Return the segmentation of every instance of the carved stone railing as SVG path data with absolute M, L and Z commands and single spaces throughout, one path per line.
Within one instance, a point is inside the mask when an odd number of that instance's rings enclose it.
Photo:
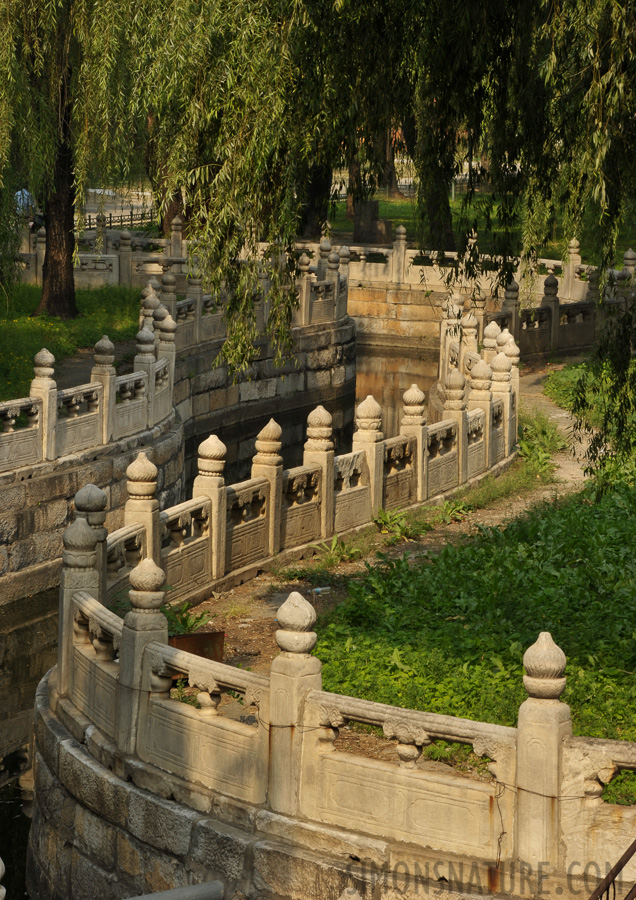
M 181 599 L 189 599 L 190 591 L 195 597 L 202 587 L 206 587 L 212 582 L 212 555 L 210 551 L 210 500 L 203 498 L 187 501 L 160 513 L 160 524 L 162 535 L 161 566 L 165 573 L 168 586 Z
M 13 468 L 17 465 L 31 465 L 42 461 L 42 430 L 41 425 L 42 401 L 34 398 L 23 398 L 13 401 L 0 402 L 0 419 L 2 423 L 2 433 L 0 439 L 0 472 Z M 22 415 L 25 419 L 26 427 L 16 428 L 16 423 Z
M 146 538 L 146 532 L 143 524 L 127 525 L 108 535 L 107 540 L 106 572 L 105 583 L 105 601 L 111 605 L 119 599 L 124 599 L 127 595 L 129 574 L 141 561 L 147 555 Z
M 117 440 L 134 434 L 146 428 L 148 415 L 148 398 L 147 394 L 148 378 L 146 372 L 135 372 L 128 375 L 118 376 L 116 380 L 116 394 L 115 417 L 113 438 Z
M 268 760 L 269 678 L 227 665 L 215 662 L 154 642 L 146 646 L 142 667 L 151 685 L 150 703 L 139 724 L 138 756 L 145 762 L 170 772 L 188 781 L 204 784 L 207 789 L 252 804 L 260 804 L 266 801 Z M 198 708 L 169 698 L 173 675 L 181 675 L 195 691 Z M 240 697 L 245 710 L 252 708 L 251 722 L 224 715 L 223 697 L 230 691 L 233 698 Z
M 101 405 L 103 401 L 103 386 L 98 383 L 83 385 L 57 392 L 58 413 L 56 427 L 56 444 L 57 456 L 62 456 L 100 445 L 103 430 Z
M 210 591 L 249 578 L 281 552 L 298 556 L 314 553 L 317 544 L 334 536 L 371 524 L 380 509 L 410 508 L 419 502 L 442 497 L 511 459 L 516 446 L 516 415 L 518 391 L 518 350 L 510 334 L 491 324 L 487 341 L 495 346 L 479 354 L 458 343 L 461 353 L 452 358 L 443 381 L 444 405 L 442 422 L 426 425 L 425 396 L 414 384 L 404 395 L 404 412 L 399 435 L 386 439 L 381 431 L 381 409 L 371 395 L 358 406 L 352 452 L 335 456 L 331 415 L 321 406 L 309 414 L 303 465 L 287 470 L 280 455 L 282 428 L 272 419 L 258 435 L 250 479 L 227 486 L 223 477 L 227 449 L 215 435 L 199 446 L 198 475 L 193 484 L 193 499 L 160 512 L 156 500 L 157 468 L 143 455 L 127 469 L 129 500 L 126 506 L 126 528 L 135 523 L 144 526 L 145 551 L 164 572 L 174 601 L 203 599 Z M 111 580 L 121 590 L 122 563 L 114 570 L 124 551 L 117 531 L 108 537 Z M 138 553 L 138 534 L 132 544 L 129 530 L 125 532 L 130 546 Z M 468 319 L 464 326 L 474 332 L 474 320 Z M 488 354 L 492 359 L 492 367 L 484 361 Z
M 499 783 L 514 784 L 517 729 L 448 716 L 411 710 L 321 691 L 311 691 L 306 696 L 303 725 L 307 735 L 299 812 L 305 817 L 331 825 L 351 828 L 354 820 L 364 821 L 364 830 L 379 837 L 390 834 L 400 840 L 420 842 L 433 849 L 463 852 L 488 861 L 500 855 L 507 857 L 513 849 L 514 815 L 515 807 L 513 795 L 502 797 Z M 491 780 L 478 781 L 463 778 L 450 771 L 445 775 L 417 764 L 423 749 L 437 740 L 451 741 L 470 745 L 477 757 L 487 757 Z M 356 722 L 381 728 L 385 739 L 395 742 L 395 761 L 375 761 L 338 749 L 338 736 L 343 727 Z M 499 817 L 491 815 L 494 806 L 499 806 Z
M 510 896 L 533 896 L 548 877 L 574 895 L 592 877 L 585 866 L 614 859 L 636 825 L 636 810 L 603 802 L 602 789 L 621 769 L 636 769 L 636 744 L 572 736 L 570 708 L 559 700 L 565 686 L 566 656 L 545 631 L 524 655 L 526 700 L 520 706 L 516 728 L 423 711 L 412 710 L 322 690 L 322 665 L 314 655 L 316 612 L 300 594 L 292 593 L 278 610 L 276 640 L 280 651 L 267 676 L 195 656 L 167 646 L 167 623 L 162 613 L 164 573 L 147 557 L 130 573 L 130 611 L 122 622 L 97 601 L 100 579 L 97 563 L 102 536 L 98 522 L 79 518 L 66 530 L 60 606 L 60 661 L 38 702 L 36 735 L 41 758 L 72 796 L 84 797 L 84 770 L 90 770 L 91 797 L 115 796 L 135 813 L 117 818 L 119 847 L 138 840 L 140 809 L 153 821 L 178 823 L 180 847 L 191 846 L 190 829 L 212 826 L 249 848 L 232 863 L 238 877 L 262 879 L 260 840 L 284 840 L 275 846 L 278 861 L 320 851 L 321 872 L 303 867 L 305 893 L 318 896 L 326 873 L 347 852 L 347 877 L 377 886 L 377 869 L 362 865 L 379 858 L 391 879 L 413 858 L 423 863 L 451 859 L 456 869 L 466 866 L 471 876 L 454 873 L 456 887 L 478 884 L 503 887 Z M 423 750 L 438 740 L 468 745 L 476 758 L 470 776 L 428 759 Z M 382 752 L 369 755 L 350 738 L 343 742 L 343 728 L 356 723 L 381 729 Z M 187 704 L 170 694 L 175 675 L 190 696 Z M 93 815 L 112 821 L 113 803 L 101 809 L 89 798 Z M 110 885 L 128 872 L 114 862 L 107 877 Z M 42 797 L 40 828 L 48 828 L 49 806 Z M 316 469 L 294 470 L 291 478 L 310 479 Z M 218 458 L 218 444 L 209 442 L 207 461 Z M 218 467 L 208 466 L 206 478 L 218 479 Z M 163 828 L 159 850 L 169 853 Z M 634 879 L 636 868 L 631 862 L 625 876 Z M 44 869 L 51 865 L 50 856 L 38 859 Z M 194 869 L 195 877 L 205 878 L 207 870 Z M 523 885 L 513 875 L 523 871 Z

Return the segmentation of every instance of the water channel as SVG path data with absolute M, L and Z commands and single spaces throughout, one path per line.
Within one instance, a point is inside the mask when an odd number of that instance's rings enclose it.
M 57 590 L 53 589 L 26 599 L 20 605 L 20 622 L 13 622 L 0 611 L 0 725 L 4 737 L 13 729 L 18 732 L 25 717 L 30 718 L 35 690 L 40 679 L 56 661 L 57 627 Z M 394 353 L 376 347 L 358 351 L 356 383 L 356 404 L 371 393 L 382 407 L 383 430 L 386 437 L 392 437 L 399 433 L 403 393 L 415 382 L 427 394 L 436 377 L 437 361 L 430 352 L 423 354 L 415 348 L 411 351 L 401 348 Z M 14 776 L 23 763 L 20 750 L 5 757 L 4 768 L 0 768 L 0 857 L 5 862 L 6 872 L 3 882 L 9 899 L 27 897 L 24 884 L 24 873 L 28 832 L 31 794 L 27 786 L 23 790 Z M 291 467 L 302 463 L 302 442 L 284 450 L 285 465 Z M 350 451 L 351 433 L 350 429 L 339 434 L 336 450 L 340 453 Z M 229 471 L 228 483 L 236 480 Z

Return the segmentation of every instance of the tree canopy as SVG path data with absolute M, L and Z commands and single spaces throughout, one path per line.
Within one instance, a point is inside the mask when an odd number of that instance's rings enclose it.
M 481 202 L 502 227 L 498 257 L 502 282 L 512 270 L 512 230 L 521 226 L 529 259 L 559 210 L 566 209 L 569 237 L 578 234 L 586 206 L 595 203 L 599 222 L 599 263 L 612 259 L 616 229 L 626 201 L 635 195 L 634 135 L 636 118 L 633 5 L 616 0 L 489 0 L 479 5 L 457 0 L 374 0 L 363 6 L 348 0 L 81 0 L 5 0 L 0 11 L 0 169 L 16 174 L 44 204 L 51 247 L 43 304 L 55 313 L 55 297 L 63 294 L 62 313 L 71 314 L 72 208 L 80 209 L 89 177 L 125 176 L 133 156 L 144 151 L 166 197 L 183 196 L 202 273 L 209 284 L 228 291 L 229 360 L 247 360 L 254 337 L 253 308 L 257 263 L 237 265 L 261 241 L 269 242 L 274 263 L 270 332 L 281 353 L 287 345 L 292 304 L 293 240 L 310 206 L 324 210 L 330 198 L 332 167 L 356 163 L 361 176 L 358 191 L 378 180 L 386 163 L 386 130 L 401 129 L 417 170 L 423 244 L 443 250 L 449 229 L 448 193 L 453 175 L 467 160 L 470 182 L 459 251 L 464 249 L 472 228 L 471 203 Z M 494 189 L 486 201 L 474 193 L 473 162 L 485 165 Z

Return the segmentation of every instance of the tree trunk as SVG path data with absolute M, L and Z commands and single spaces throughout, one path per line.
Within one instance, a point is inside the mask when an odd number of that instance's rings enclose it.
M 382 179 L 382 187 L 386 188 L 387 192 L 387 196 L 391 199 L 397 199 L 403 197 L 402 193 L 400 192 L 395 165 L 395 152 L 392 132 L 389 129 L 386 134 L 386 149 L 385 166 Z
M 309 182 L 307 189 L 307 199 L 301 223 L 303 237 L 307 239 L 319 239 L 327 222 L 333 174 L 331 166 L 326 164 L 315 164 L 310 171 Z
M 75 296 L 73 257 L 75 245 L 74 230 L 74 193 L 72 155 L 67 116 L 63 125 L 63 136 L 58 152 L 54 173 L 53 188 L 45 203 L 46 248 L 43 269 L 43 287 L 42 298 L 35 315 L 46 314 L 66 319 L 76 317 L 79 313 L 76 303 Z
M 447 187 L 441 176 L 436 185 L 426 197 L 426 207 L 428 222 L 428 233 L 429 249 L 436 251 L 443 250 L 449 252 L 454 252 L 456 248 L 449 197 Z
M 349 168 L 348 188 L 346 202 L 346 218 L 353 221 L 355 217 L 355 208 L 358 198 L 361 176 L 360 164 L 357 159 L 350 163 Z

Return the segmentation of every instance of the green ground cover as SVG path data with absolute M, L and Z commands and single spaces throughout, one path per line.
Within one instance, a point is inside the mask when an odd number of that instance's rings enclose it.
M 479 534 L 463 545 L 449 546 L 412 566 L 407 559 L 381 557 L 362 579 L 350 581 L 348 598 L 320 620 L 317 653 L 324 663 L 325 689 L 410 708 L 438 712 L 514 726 L 520 704 L 524 699 L 522 655 L 542 631 L 549 631 L 568 656 L 568 682 L 563 699 L 572 706 L 574 734 L 636 740 L 633 706 L 636 695 L 636 559 L 631 549 L 636 535 L 636 491 L 623 486 L 593 504 L 586 492 L 537 509 L 504 528 L 479 528 Z
M 0 291 L 0 401 L 28 396 L 30 382 L 33 377 L 33 356 L 44 347 L 52 352 L 57 362 L 74 355 L 79 348 L 91 347 L 106 333 L 113 342 L 131 339 L 138 332 L 139 289 L 111 286 L 88 290 L 77 290 L 76 297 L 80 317 L 67 321 L 48 316 L 33 317 L 41 296 L 41 287 L 17 284 L 6 293 Z

